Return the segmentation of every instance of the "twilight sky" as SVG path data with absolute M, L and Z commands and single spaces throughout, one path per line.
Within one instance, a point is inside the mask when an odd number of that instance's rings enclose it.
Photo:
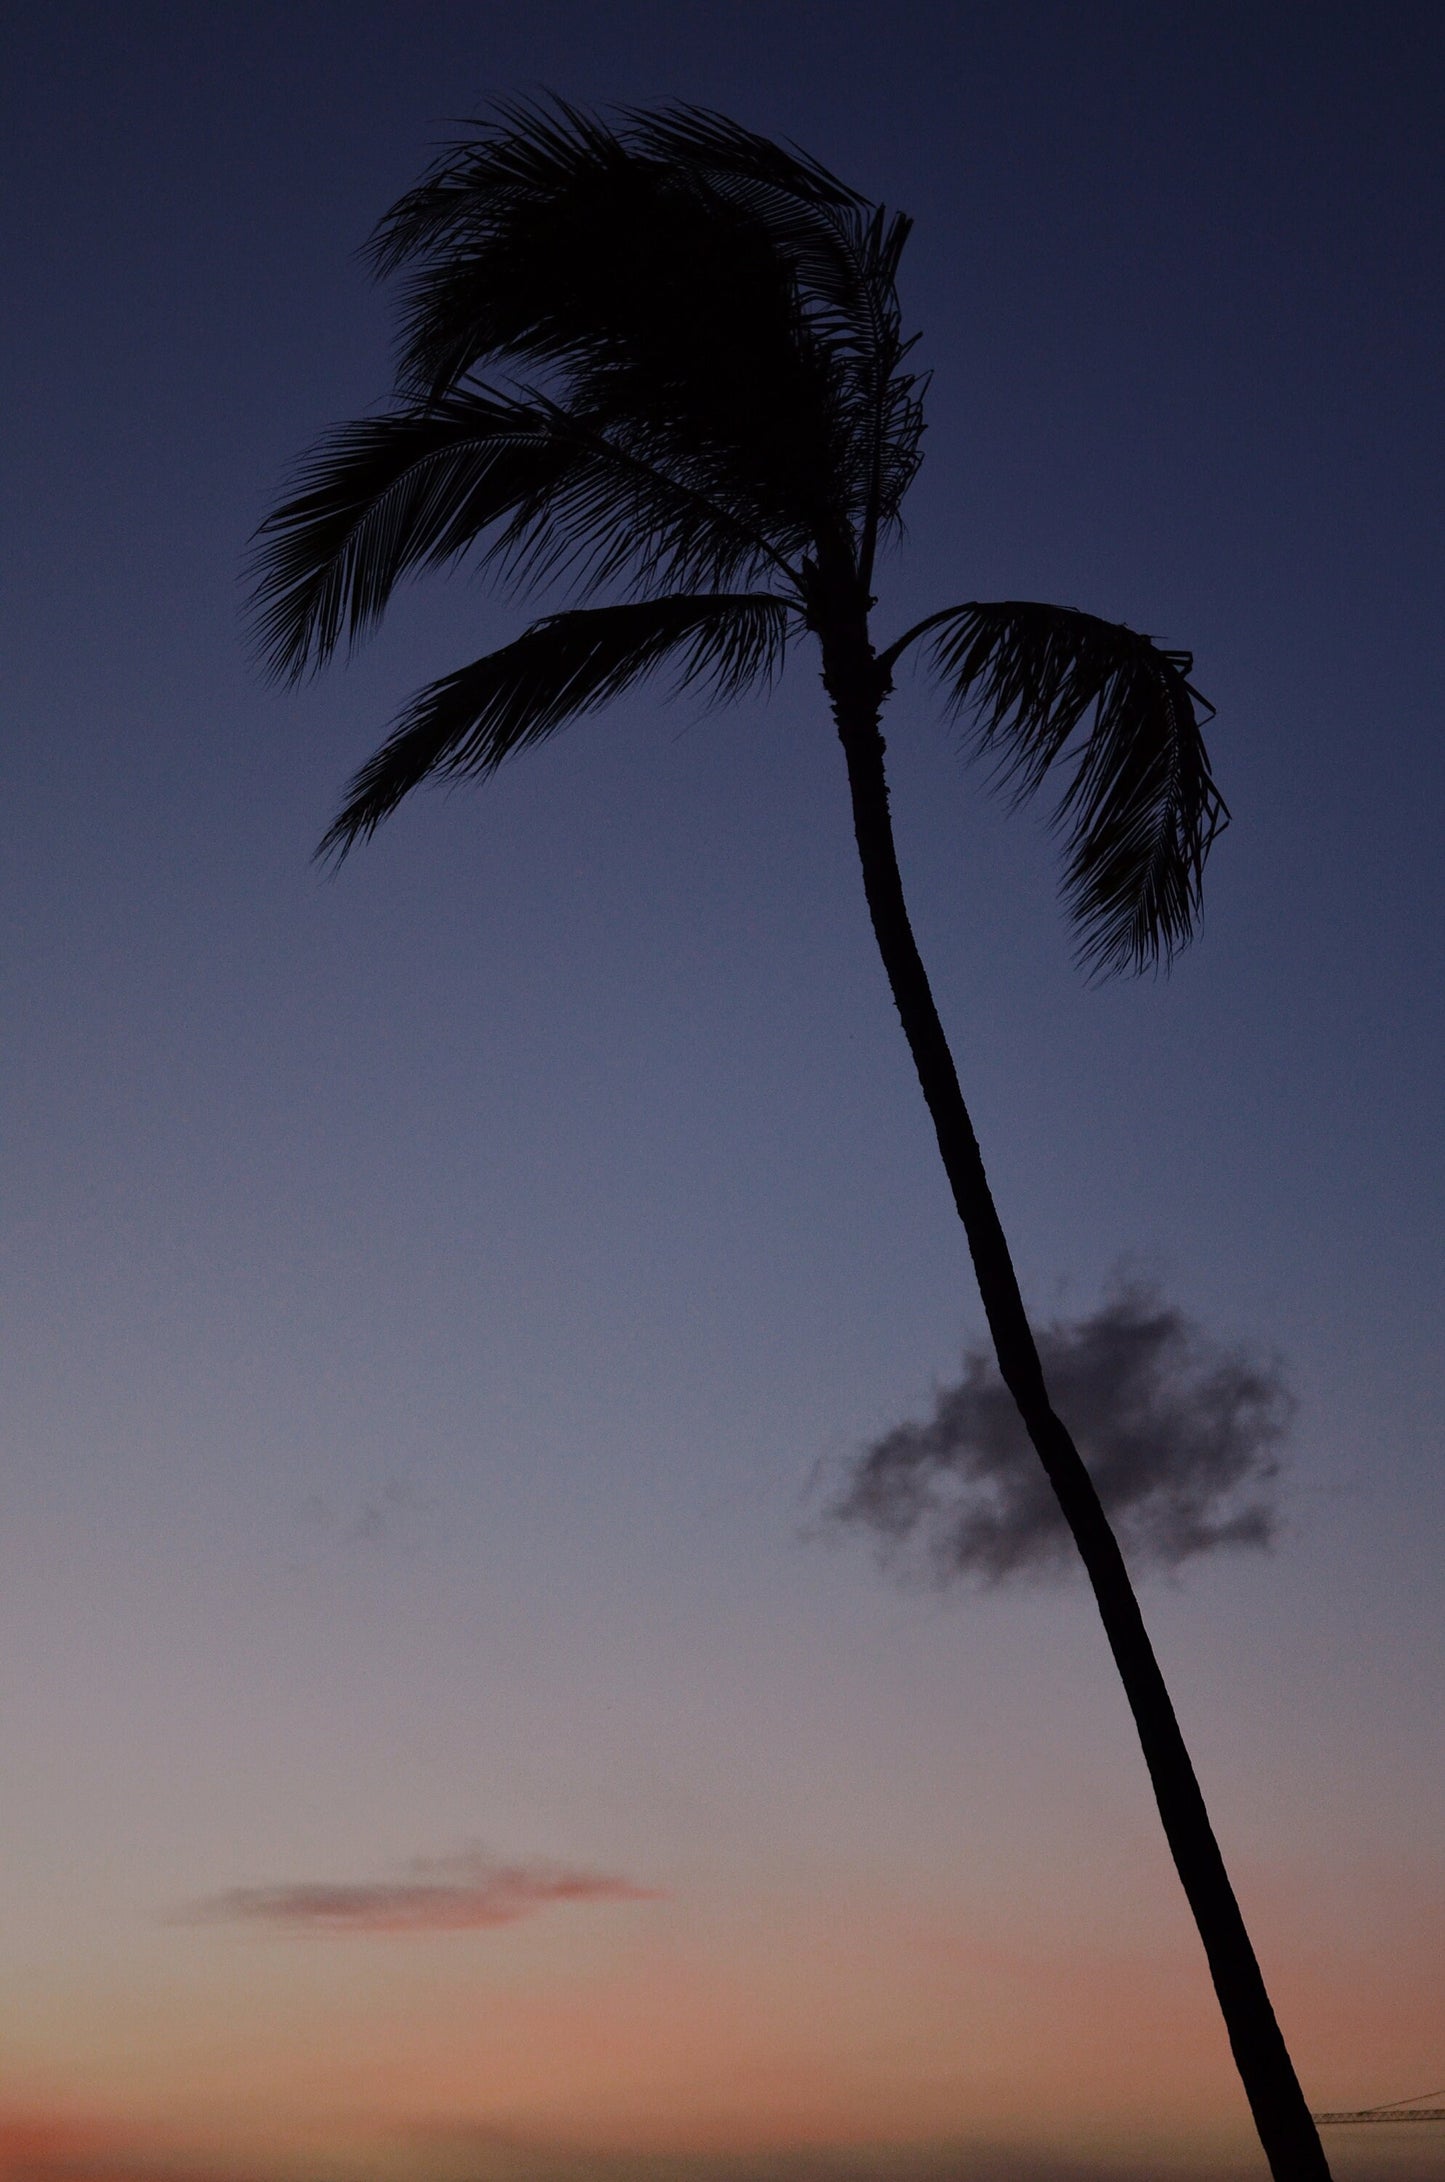
M 386 394 L 390 315 L 355 252 L 457 117 L 544 86 L 586 103 L 696 100 L 790 138 L 917 222 L 901 286 L 934 387 L 909 536 L 881 584 L 880 630 L 969 595 L 1072 603 L 1194 650 L 1233 824 L 1210 865 L 1205 932 L 1169 979 L 1086 989 L 1074 975 L 1042 825 L 990 802 L 919 684 L 903 683 L 888 727 L 905 877 L 1026 1289 L 1043 1317 L 1095 1310 L 1120 1265 L 1148 1276 L 1213 1338 L 1279 1357 L 1297 1399 L 1277 1543 L 1146 1579 L 1146 1608 L 1307 2093 L 1317 2106 L 1375 2102 L 1445 2085 L 1441 1243 L 1441 15 L 1423 7 L 698 4 L 58 6 L 11 20 L 6 99 L 5 865 L 5 1471 L 0 1513 L 0 2172 L 9 2182 L 406 2177 L 408 2182 L 1072 2181 L 1263 2172 L 1093 1609 L 1074 1584 L 900 1589 L 855 1538 L 815 1536 L 826 1482 L 868 1443 L 929 1412 L 981 1329 L 964 1251 L 865 922 L 838 755 L 811 668 L 725 716 L 644 697 L 584 723 L 478 791 L 420 798 L 333 879 L 308 862 L 344 781 L 412 687 L 515 633 L 525 613 L 462 576 L 409 593 L 363 656 L 296 694 L 264 687 L 240 642 L 238 573 L 248 536 L 306 443 Z M 1335 2132 L 1330 2155 L 1352 2182 L 1438 2173 L 1438 2131 Z

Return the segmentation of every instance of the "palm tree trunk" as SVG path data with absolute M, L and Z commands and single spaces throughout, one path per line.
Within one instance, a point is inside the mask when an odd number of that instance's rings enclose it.
M 1233 2053 L 1275 2182 L 1329 2182 L 1329 2168 L 1268 1996 L 1117 1541 L 1070 1435 L 1051 1407 L 1038 1353 L 972 1125 L 908 916 L 893 838 L 879 716 L 890 685 L 878 669 L 865 631 L 855 628 L 826 635 L 824 677 L 846 757 L 855 831 L 872 925 L 962 1221 L 1001 1371 L 1080 1551 L 1139 1735 L 1169 1847 L 1203 1942 Z

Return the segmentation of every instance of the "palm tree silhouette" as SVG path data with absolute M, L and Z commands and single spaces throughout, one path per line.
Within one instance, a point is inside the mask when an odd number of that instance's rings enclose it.
M 1022 797 L 1060 776 L 1065 886 L 1086 965 L 1099 972 L 1164 962 L 1192 935 L 1206 854 L 1227 814 L 1208 768 L 1189 656 L 1077 610 L 1013 601 L 944 606 L 878 649 L 870 632 L 874 567 L 919 464 L 924 380 L 910 371 L 895 280 L 910 221 L 869 203 L 812 160 L 696 107 L 624 112 L 610 124 L 561 103 L 504 105 L 449 150 L 381 222 L 371 246 L 379 273 L 410 269 L 394 406 L 328 436 L 258 534 L 254 593 L 260 647 L 278 675 L 295 680 L 365 633 L 405 575 L 473 554 L 521 591 L 560 578 L 586 603 L 536 619 L 516 640 L 424 687 L 356 778 L 318 853 L 341 858 L 425 779 L 490 775 L 506 758 L 626 691 L 658 667 L 725 700 L 771 678 L 788 647 L 812 639 L 844 754 L 868 910 L 974 1264 L 1000 1368 L 1078 1545 L 1135 1719 L 1169 1845 L 1198 1926 L 1240 2074 L 1276 2182 L 1315 2182 L 1329 2172 L 1266 1991 L 1119 1548 L 1068 1431 L 1053 1411 L 1007 1245 L 905 904 L 893 839 L 880 719 L 900 655 L 921 645 L 946 696 Z

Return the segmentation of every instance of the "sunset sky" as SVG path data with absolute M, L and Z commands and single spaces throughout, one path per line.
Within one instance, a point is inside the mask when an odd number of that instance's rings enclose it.
M 1296 1398 L 1273 1544 L 1140 1573 L 1145 1607 L 1306 2094 L 1316 2108 L 1371 2104 L 1445 2086 L 1442 1228 L 1442 18 L 1437 6 L 854 5 L 854 0 L 530 0 L 530 4 L 250 3 L 15 10 L 6 72 L 5 687 L 4 1474 L 0 1502 L 0 2179 L 22 2182 L 1213 2182 L 1265 2173 L 1093 1606 L 1075 1581 L 910 1586 L 820 1513 L 861 1448 L 930 1406 L 982 1329 L 965 1252 L 865 920 L 837 746 L 810 663 L 725 715 L 644 693 L 469 791 L 420 797 L 333 877 L 309 861 L 344 784 L 411 689 L 519 631 L 528 610 L 461 576 L 409 591 L 367 650 L 296 693 L 263 682 L 240 633 L 246 541 L 309 441 L 386 396 L 393 312 L 357 250 L 458 119 L 544 88 L 591 105 L 698 101 L 798 144 L 917 223 L 900 284 L 932 390 L 908 537 L 879 587 L 884 634 L 953 599 L 1044 598 L 1192 648 L 1232 824 L 1211 860 L 1203 935 L 1170 977 L 1089 988 L 1074 971 L 1046 827 L 992 800 L 922 678 L 903 677 L 887 732 L 905 880 L 1028 1297 L 1043 1319 L 1091 1312 L 1122 1273 L 1149 1280 L 1211 1339 L 1274 1361 Z M 1445 2129 L 1330 2131 L 1348 2182 L 1437 2182 Z

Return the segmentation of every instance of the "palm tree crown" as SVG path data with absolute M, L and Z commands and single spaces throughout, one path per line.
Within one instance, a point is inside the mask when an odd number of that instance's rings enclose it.
M 612 126 L 562 104 L 508 107 L 448 151 L 378 227 L 370 251 L 379 272 L 408 271 L 394 405 L 325 439 L 257 538 L 257 635 L 275 671 L 297 678 L 372 627 L 404 575 L 471 555 L 522 591 L 560 578 L 589 603 L 538 619 L 515 642 L 423 688 L 355 780 L 322 850 L 342 856 L 426 777 L 488 773 L 511 753 L 616 696 L 658 666 L 723 698 L 770 678 L 800 635 L 827 638 L 869 608 L 877 550 L 900 529 L 902 501 L 920 463 L 925 382 L 913 371 L 895 283 L 910 221 L 871 205 L 813 160 L 694 107 L 624 115 Z M 1088 964 L 1106 969 L 1166 960 L 1194 929 L 1204 857 L 1225 816 L 1201 736 L 1190 657 L 1082 612 L 1013 601 L 944 607 L 873 657 L 881 691 L 904 648 L 921 640 L 946 696 L 1021 795 L 1032 794 L 1064 759 L 1065 887 Z

